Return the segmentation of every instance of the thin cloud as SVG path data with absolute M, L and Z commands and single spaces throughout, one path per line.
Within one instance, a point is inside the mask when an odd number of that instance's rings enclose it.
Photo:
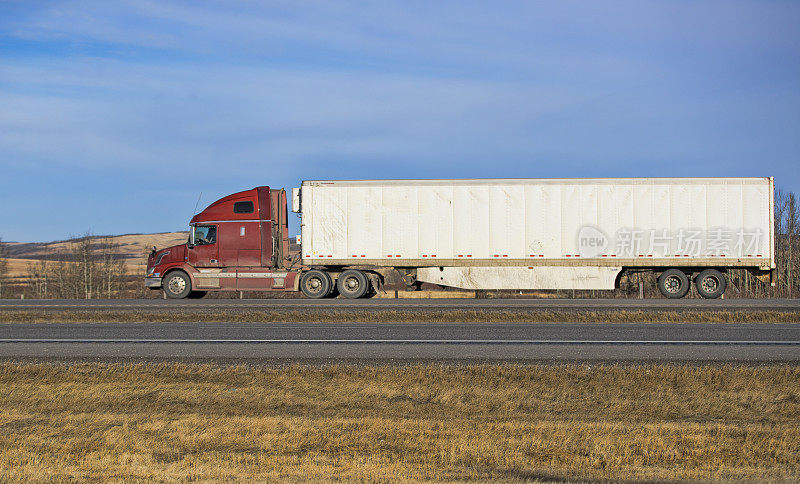
M 126 215 L 95 220 L 93 230 L 104 233 L 176 229 L 186 217 L 160 209 L 163 197 L 186 197 L 191 207 L 199 191 L 221 194 L 255 184 L 294 186 L 301 178 L 540 176 L 776 175 L 784 187 L 800 184 L 795 168 L 800 120 L 800 30 L 800 3 L 712 2 L 509 3 L 502 6 L 467 2 L 268 2 L 83 1 L 45 3 L 9 2 L 0 23 L 0 165 L 7 175 L 0 183 L 0 203 L 10 207 L 18 197 L 34 191 L 43 195 L 20 209 L 31 213 L 0 214 L 0 226 L 18 231 L 1 236 L 23 240 L 55 238 L 79 231 L 93 212 L 85 207 L 96 197 L 107 201 L 102 210 Z M 33 214 L 45 214 L 44 229 L 23 224 Z M 50 218 L 52 205 L 66 208 Z

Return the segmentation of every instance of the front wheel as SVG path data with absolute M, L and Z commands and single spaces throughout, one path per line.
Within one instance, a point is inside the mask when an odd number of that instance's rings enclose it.
M 162 287 L 167 297 L 173 299 L 182 299 L 187 297 L 192 293 L 191 282 L 189 275 L 181 271 L 175 271 L 167 274 L 162 283 Z
M 676 299 L 684 297 L 689 290 L 690 283 L 688 278 L 684 272 L 678 269 L 668 269 L 659 276 L 657 283 L 659 290 L 665 298 Z
M 703 297 L 709 299 L 719 298 L 724 293 L 727 284 L 724 275 L 719 271 L 715 269 L 706 269 L 697 276 L 695 283 L 698 293 Z

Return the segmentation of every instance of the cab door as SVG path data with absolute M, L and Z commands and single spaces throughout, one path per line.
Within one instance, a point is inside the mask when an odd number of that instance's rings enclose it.
M 218 230 L 216 225 L 196 225 L 193 229 L 193 233 L 187 253 L 188 263 L 195 267 L 221 267 L 219 259 L 219 247 L 217 235 Z

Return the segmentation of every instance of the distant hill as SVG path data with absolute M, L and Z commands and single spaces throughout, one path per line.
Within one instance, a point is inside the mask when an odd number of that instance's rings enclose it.
M 130 273 L 144 272 L 147 255 L 153 246 L 161 248 L 183 243 L 188 239 L 188 232 L 168 232 L 166 233 L 144 234 L 128 234 L 116 236 L 92 236 L 96 240 L 108 238 L 119 245 L 118 254 L 124 259 Z M 43 258 L 52 258 L 54 254 L 69 252 L 70 240 L 61 241 L 34 243 L 18 243 L 12 242 L 4 244 L 6 248 L 10 271 L 12 276 L 19 270 L 23 271 L 29 261 L 34 262 Z
M 93 239 L 98 240 L 108 238 L 119 246 L 117 253 L 124 259 L 129 274 L 144 273 L 146 266 L 147 256 L 153 247 L 162 248 L 185 243 L 188 237 L 187 231 L 147 234 L 129 234 L 114 236 L 92 236 Z M 22 276 L 26 273 L 28 265 L 44 258 L 52 258 L 55 254 L 69 252 L 70 240 L 61 241 L 26 243 L 11 242 L 5 243 L 7 254 L 9 274 L 12 278 Z M 299 252 L 300 249 L 293 236 L 290 240 L 290 252 Z

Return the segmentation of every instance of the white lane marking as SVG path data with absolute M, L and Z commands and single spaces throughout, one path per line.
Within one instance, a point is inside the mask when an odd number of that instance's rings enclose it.
M 722 345 L 781 346 L 800 346 L 800 340 L 781 341 L 769 340 L 653 340 L 485 340 L 476 340 L 462 339 L 458 340 L 436 339 L 419 340 L 413 339 L 74 339 L 62 338 L 41 339 L 33 338 L 31 339 L 0 339 L 0 343 L 82 343 L 89 344 L 96 343 L 175 344 L 229 344 L 233 343 L 250 344 L 414 344 L 437 345 L 449 344 L 462 345 L 472 344 L 531 345 Z

